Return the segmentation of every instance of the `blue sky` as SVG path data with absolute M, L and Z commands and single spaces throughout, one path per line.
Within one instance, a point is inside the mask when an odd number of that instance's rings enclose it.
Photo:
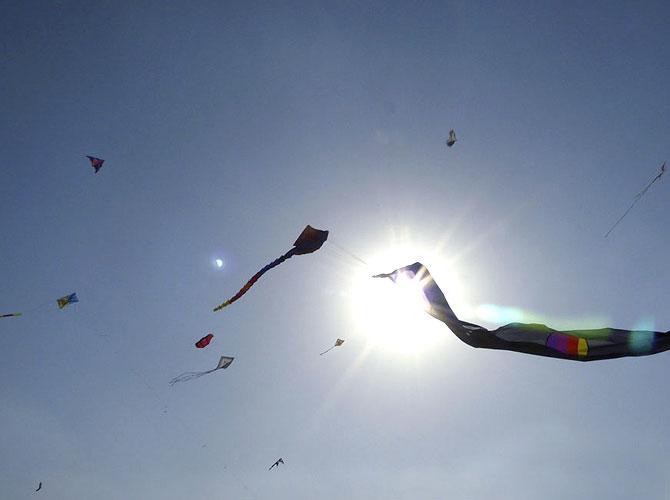
M 0 5 L 0 215 L 0 310 L 26 314 L 0 322 L 0 490 L 11 499 L 29 498 L 42 480 L 41 496 L 56 499 L 355 499 L 666 499 L 670 493 L 670 444 L 664 419 L 670 410 L 668 354 L 587 364 L 468 348 L 428 315 L 401 316 L 377 297 L 392 297 L 392 285 L 364 278 L 419 260 L 426 263 L 461 318 L 491 327 L 501 323 L 481 315 L 483 304 L 514 308 L 557 327 L 597 326 L 670 328 L 667 178 L 658 182 L 607 240 L 603 235 L 668 157 L 670 102 L 670 6 L 665 2 L 375 2 L 305 3 L 4 1 Z M 267 275 L 240 301 L 216 315 L 210 309 L 231 295 L 260 267 L 286 251 L 306 224 L 332 231 L 320 252 L 292 259 Z M 167 382 L 180 372 L 213 368 L 222 353 L 237 358 L 228 370 L 170 388 Z M 81 302 L 59 311 L 54 299 L 76 290 Z M 84 155 L 105 157 L 105 167 L 95 176 Z M 206 350 L 196 350 L 192 344 L 211 330 L 216 338 Z M 451 150 L 443 143 L 451 127 L 460 139 Z M 346 344 L 319 357 L 339 336 Z M 266 470 L 280 456 L 287 462 L 278 470 Z

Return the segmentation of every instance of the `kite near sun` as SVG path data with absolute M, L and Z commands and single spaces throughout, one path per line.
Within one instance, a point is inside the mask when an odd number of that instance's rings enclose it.
M 328 238 L 329 231 L 319 230 L 307 225 L 294 243 L 294 247 L 283 255 L 267 265 L 259 271 L 232 297 L 214 308 L 213 311 L 216 312 L 226 307 L 234 302 L 244 295 L 255 283 L 259 278 L 269 270 L 279 265 L 295 255 L 303 255 L 312 253 L 319 249 Z
M 418 280 L 429 305 L 427 311 L 431 315 L 446 324 L 449 328 L 460 340 L 473 347 L 514 351 L 528 354 L 581 361 L 591 361 L 632 356 L 644 356 L 659 353 L 670 349 L 670 332 L 637 331 L 609 328 L 561 331 L 553 329 L 542 324 L 511 323 L 492 330 L 459 319 L 452 310 L 445 297 L 425 266 L 418 262 L 387 273 L 376 275 L 375 278 L 388 278 L 394 281 L 403 276 Z

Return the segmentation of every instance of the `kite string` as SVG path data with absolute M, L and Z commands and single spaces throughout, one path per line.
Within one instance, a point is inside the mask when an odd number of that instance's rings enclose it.
M 607 232 L 604 236 L 606 239 L 614 229 L 621 222 L 637 203 L 642 197 L 650 188 L 654 183 L 662 177 L 665 172 L 665 161 L 661 167 L 661 170 L 639 193 L 634 196 L 633 201 L 629 207 Z
M 329 246 L 332 246 L 339 250 L 345 254 L 353 258 L 364 265 L 368 266 L 368 263 L 354 253 L 343 247 L 335 242 L 331 240 Z

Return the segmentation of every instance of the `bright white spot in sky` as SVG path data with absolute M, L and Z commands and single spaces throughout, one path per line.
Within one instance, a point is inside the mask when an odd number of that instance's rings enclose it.
M 380 263 L 394 261 L 393 265 L 383 264 L 375 265 L 367 269 L 354 279 L 350 293 L 357 332 L 369 343 L 377 347 L 397 353 L 416 355 L 435 347 L 450 334 L 443 324 L 433 318 L 427 313 L 428 303 L 419 280 L 406 276 L 400 276 L 395 283 L 389 279 L 373 279 L 370 275 L 380 272 L 389 272 L 401 262 L 405 265 L 412 264 L 413 260 L 379 258 Z M 421 255 L 421 252 L 411 252 L 415 255 Z
M 222 259 L 217 258 L 215 261 L 216 267 L 220 269 L 221 268 L 223 267 L 224 263 Z

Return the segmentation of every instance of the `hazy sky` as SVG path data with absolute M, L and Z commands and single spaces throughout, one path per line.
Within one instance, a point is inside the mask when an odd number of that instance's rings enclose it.
M 435 319 L 396 307 L 392 284 L 365 278 L 419 260 L 427 265 L 462 319 L 496 327 L 512 318 L 568 326 L 670 329 L 668 178 L 661 179 L 607 240 L 603 235 L 670 155 L 670 3 L 660 2 L 318 2 L 37 2 L 0 0 L 0 312 L 24 311 L 22 318 L 0 319 L 0 497 L 28 499 L 42 480 L 41 498 L 72 500 L 141 500 L 228 499 L 321 500 L 662 499 L 670 498 L 669 354 L 584 364 L 512 353 L 470 349 Z M 286 251 L 307 223 L 332 233 L 319 253 L 294 258 L 267 274 L 242 300 L 215 315 L 211 308 L 233 294 L 260 267 Z M 221 354 L 236 356 L 230 369 L 172 387 L 167 382 L 181 372 L 213 369 Z M 54 299 L 76 291 L 81 302 L 59 311 Z M 192 344 L 211 330 L 216 337 L 206 350 L 196 350 Z M 84 155 L 102 156 L 106 164 L 96 176 Z M 460 139 L 452 149 L 443 142 L 452 127 Z M 347 342 L 324 356 L 317 355 L 340 337 Z M 516 314 L 489 317 L 490 304 Z M 268 473 L 268 467 L 281 456 L 286 465 Z

